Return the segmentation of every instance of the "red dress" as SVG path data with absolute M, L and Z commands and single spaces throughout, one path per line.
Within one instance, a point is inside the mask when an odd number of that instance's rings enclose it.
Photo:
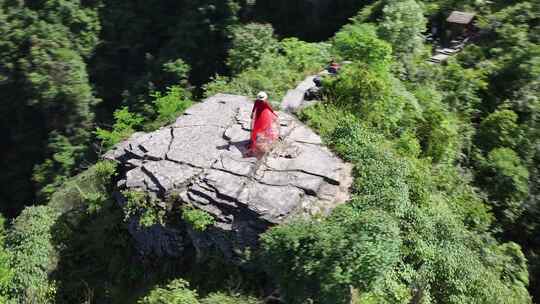
M 277 115 L 273 110 L 268 102 L 260 100 L 256 100 L 252 112 L 253 116 L 253 124 L 251 132 L 251 137 L 250 150 L 256 150 L 262 144 L 268 143 L 278 138 L 279 132 L 276 127 L 277 119 Z

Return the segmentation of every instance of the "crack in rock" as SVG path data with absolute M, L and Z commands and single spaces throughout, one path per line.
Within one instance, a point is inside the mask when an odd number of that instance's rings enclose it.
M 149 178 L 158 189 L 158 194 L 159 196 L 163 196 L 165 194 L 166 190 L 166 188 L 162 186 L 158 178 L 144 166 L 142 166 L 141 169 L 141 171 L 149 177 Z M 145 182 L 146 183 L 147 183 L 146 179 Z

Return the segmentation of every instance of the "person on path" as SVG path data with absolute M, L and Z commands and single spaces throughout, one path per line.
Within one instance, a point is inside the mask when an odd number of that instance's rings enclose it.
M 338 73 L 341 67 L 341 66 L 338 62 L 333 59 L 329 62 L 327 69 L 327 70 L 329 73 L 334 75 Z
M 259 92 L 251 113 L 252 124 L 251 135 L 251 140 L 249 148 L 250 151 L 254 152 L 262 150 L 267 150 L 272 142 L 279 137 L 279 132 L 276 124 L 278 116 L 274 111 L 268 101 L 268 95 L 264 92 Z

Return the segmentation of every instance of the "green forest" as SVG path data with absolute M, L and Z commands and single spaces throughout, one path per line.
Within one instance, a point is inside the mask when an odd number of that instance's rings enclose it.
M 533 0 L 317 0 L 0 0 L 0 147 L 0 270 L 0 303 L 76 303 L 203 304 L 322 303 L 391 304 L 540 303 L 540 2 Z M 297 117 L 316 131 L 333 152 L 354 166 L 351 199 L 326 217 L 298 220 L 271 228 L 260 236 L 260 247 L 246 255 L 246 266 L 230 263 L 214 252 L 202 263 L 193 255 L 167 259 L 137 255 L 125 221 L 131 211 L 114 203 L 117 165 L 100 157 L 112 147 L 135 132 L 155 130 L 172 122 L 189 107 L 219 92 L 253 97 L 263 90 L 276 102 L 307 76 L 323 70 L 330 60 L 347 62 L 336 76 L 323 77 L 322 101 L 301 111 Z M 452 11 L 474 12 L 474 34 L 461 51 L 439 64 L 428 61 L 438 43 L 448 43 L 454 30 L 446 20 Z M 185 212 L 182 219 L 202 229 L 212 221 L 203 213 Z

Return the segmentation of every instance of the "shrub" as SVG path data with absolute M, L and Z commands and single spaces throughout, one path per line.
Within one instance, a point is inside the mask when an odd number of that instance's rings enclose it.
M 42 163 L 34 167 L 32 178 L 40 188 L 38 194 L 39 199 L 48 200 L 51 196 L 66 179 L 73 174 L 78 165 L 82 160 L 86 151 L 86 149 L 84 145 L 74 143 L 75 141 L 53 130 L 50 134 L 48 147 L 52 152 L 52 157 L 46 160 Z
M 155 106 L 157 114 L 157 117 L 153 123 L 152 121 L 152 128 L 158 127 L 174 121 L 177 117 L 192 105 L 192 101 L 190 99 L 190 95 L 188 91 L 180 86 L 176 85 L 177 86 L 168 87 L 167 91 L 164 95 L 160 92 L 156 92 L 151 95 L 155 100 L 153 102 Z
M 229 50 L 229 56 L 227 62 L 227 64 L 236 75 L 250 68 L 256 68 L 263 57 L 267 54 L 272 54 L 277 50 L 278 44 L 277 40 L 274 37 L 274 32 L 272 26 L 268 24 L 263 24 L 252 23 L 242 26 L 237 26 L 232 29 L 232 46 Z
M 402 273 L 406 281 L 411 282 L 420 293 L 418 296 L 423 299 L 428 299 L 436 303 L 472 303 L 476 301 L 480 303 L 531 303 L 525 287 L 526 282 L 506 277 L 504 267 L 499 266 L 507 260 L 510 268 L 515 267 L 519 270 L 513 273 L 520 275 L 524 269 L 523 259 L 513 253 L 516 259 L 511 262 L 510 254 L 499 249 L 507 245 L 498 245 L 493 238 L 485 235 L 479 236 L 466 231 L 464 226 L 443 201 L 432 200 L 430 208 L 413 210 L 409 223 L 411 230 L 404 231 L 404 243 L 408 243 L 406 260 L 412 269 L 404 269 Z
M 14 274 L 11 268 L 10 261 L 12 256 L 5 246 L 6 231 L 5 230 L 5 221 L 4 217 L 0 214 L 0 303 L 6 303 L 8 298 L 8 293 L 11 286 L 11 281 Z
M 133 241 L 127 230 L 127 225 L 122 221 L 123 213 L 112 197 L 113 185 L 111 179 L 115 172 L 116 163 L 103 160 L 67 182 L 54 194 L 48 206 L 61 214 L 54 224 L 51 242 L 57 252 L 58 257 L 53 257 L 58 264 L 49 276 L 49 281 L 54 282 L 57 287 L 56 303 L 77 303 L 88 302 L 105 303 L 115 299 L 123 299 L 122 294 L 132 293 L 133 282 L 142 282 L 143 265 L 134 254 Z
M 231 79 L 228 77 L 219 75 L 215 75 L 215 76 L 211 78 L 211 81 L 203 85 L 204 95 L 206 97 L 210 97 L 220 93 L 239 94 L 232 88 Z
M 90 213 L 96 213 L 106 204 L 111 201 L 109 185 L 116 171 L 116 163 L 109 161 L 101 161 L 74 177 L 65 182 L 52 196 L 48 205 L 59 212 L 80 208 L 86 210 Z
M 191 68 L 184 60 L 180 59 L 175 59 L 177 60 L 172 60 L 167 62 L 162 65 L 162 70 L 166 73 L 172 74 L 174 78 L 170 82 L 175 83 L 187 84 L 187 79 L 189 75 Z
M 425 31 L 427 21 L 423 14 L 422 7 L 414 0 L 400 0 L 389 2 L 383 9 L 383 19 L 379 26 L 379 33 L 382 39 L 386 40 L 391 44 L 395 54 L 399 56 L 406 54 L 411 54 L 421 50 L 424 38 L 420 35 Z
M 392 136 L 397 135 L 400 130 L 405 130 L 409 126 L 414 124 L 414 116 L 419 115 L 414 111 L 418 111 L 415 98 L 405 90 L 401 90 L 401 85 L 387 70 L 381 69 L 375 69 L 364 63 L 353 63 L 343 67 L 336 78 L 328 78 L 324 83 L 324 92 L 329 101 L 344 109 L 348 110 L 359 117 L 362 122 L 366 125 L 374 128 L 385 135 Z
M 482 70 L 467 69 L 462 67 L 453 60 L 449 60 L 447 66 L 442 70 L 443 72 L 437 80 L 437 87 L 442 94 L 443 92 L 443 102 L 448 106 L 450 111 L 457 112 L 464 115 L 468 118 L 472 117 L 475 113 L 482 99 L 477 94 L 486 87 L 485 76 Z
M 209 295 L 203 299 L 200 300 L 201 304 L 260 304 L 265 303 L 253 297 L 238 295 L 231 295 L 219 292 L 217 293 L 213 293 Z
M 280 101 L 288 90 L 295 86 L 308 75 L 323 68 L 327 60 L 329 45 L 322 43 L 306 43 L 293 38 L 283 40 L 277 47 L 281 47 L 281 54 L 273 52 L 262 52 L 257 57 L 257 64 L 243 69 L 242 71 L 233 78 L 216 75 L 211 82 L 204 85 L 205 96 L 209 97 L 219 93 L 226 93 L 250 96 L 254 96 L 260 91 L 266 91 L 269 95 L 271 101 Z
M 94 165 L 95 175 L 96 181 L 95 179 L 94 189 L 85 193 L 78 185 L 77 188 L 80 193 L 82 198 L 86 203 L 88 212 L 93 213 L 98 213 L 108 200 L 110 200 L 110 196 L 108 187 L 110 183 L 111 179 L 115 173 L 116 167 L 116 163 L 111 161 L 102 161 Z
M 416 137 L 416 135 L 410 132 L 403 132 L 395 144 L 395 148 L 401 156 L 406 156 L 417 157 L 420 155 L 421 151 L 420 143 Z
M 153 100 L 151 105 L 147 103 L 136 105 L 133 108 L 139 113 L 133 113 L 126 107 L 119 109 L 114 112 L 114 123 L 111 131 L 98 127 L 94 133 L 101 142 L 104 149 L 108 149 L 121 141 L 126 139 L 137 130 L 142 129 L 148 131 L 152 131 L 164 125 L 172 122 L 182 113 L 192 105 L 191 94 L 187 79 L 190 68 L 181 58 L 163 63 L 162 68 L 164 72 L 164 79 L 160 82 L 169 83 L 173 82 L 178 84 L 166 88 L 164 93 L 152 90 L 150 96 Z M 147 100 L 142 97 L 138 102 L 140 103 Z
M 114 116 L 115 122 L 111 131 L 106 130 L 98 127 L 95 132 L 97 136 L 102 142 L 105 149 L 109 149 L 110 148 L 121 141 L 129 137 L 135 130 L 137 128 L 141 126 L 144 120 L 142 116 L 140 115 L 129 112 L 128 107 L 122 107 L 124 108 L 115 111 Z
M 349 291 L 343 286 L 326 283 L 339 281 L 334 277 L 326 281 L 326 275 L 331 276 L 333 269 L 338 269 L 347 274 L 346 269 L 377 268 L 385 262 L 371 260 L 351 262 L 345 267 L 331 268 L 358 248 L 353 245 L 347 245 L 346 237 L 335 237 L 343 241 L 345 248 L 331 242 L 322 242 L 324 233 L 340 235 L 331 222 L 349 225 L 348 220 L 357 220 L 369 214 L 377 214 L 378 220 L 388 219 L 391 224 L 382 226 L 395 228 L 393 236 L 384 236 L 387 246 L 394 248 L 390 240 L 399 240 L 398 257 L 393 267 L 377 275 L 377 279 L 369 286 L 350 283 L 345 286 L 357 287 L 354 300 L 369 303 L 409 303 L 413 301 L 429 303 L 470 303 L 476 301 L 483 303 L 531 303 L 526 288 L 524 260 L 519 248 L 505 249 L 507 245 L 499 245 L 486 231 L 489 226 L 491 218 L 481 198 L 459 172 L 443 170 L 441 166 L 433 167 L 428 159 L 414 159 L 414 153 L 403 155 L 401 151 L 395 151 L 403 137 L 389 139 L 357 117 L 348 115 L 346 110 L 336 121 L 326 122 L 324 118 L 335 119 L 337 110 L 323 111 L 330 106 L 313 106 L 303 112 L 304 118 L 314 118 L 317 126 L 321 126 L 325 140 L 341 157 L 354 164 L 354 194 L 349 204 L 338 208 L 329 218 L 307 223 L 301 221 L 270 230 L 263 237 L 263 250 L 276 257 L 263 255 L 266 261 L 273 261 L 268 266 L 270 273 L 275 274 L 290 303 L 309 301 L 323 303 L 349 302 Z M 338 249 L 343 256 L 335 257 L 320 244 Z M 363 237 L 353 236 L 356 244 L 361 244 Z M 342 217 L 336 216 L 343 209 L 349 210 Z M 510 277 L 505 274 L 507 270 L 513 273 Z M 449 164 L 444 164 L 449 168 L 458 169 Z M 392 253 L 390 248 L 384 253 Z
M 53 303 L 53 299 L 66 291 L 59 288 L 57 293 L 57 285 L 64 287 L 60 281 L 55 281 L 50 278 L 53 274 L 58 275 L 58 263 L 72 264 L 75 260 L 63 261 L 63 256 L 71 244 L 65 241 L 70 232 L 75 234 L 77 238 L 84 239 L 82 248 L 88 251 L 92 244 L 86 243 L 85 235 L 80 227 L 75 231 L 69 232 L 81 221 L 99 212 L 106 203 L 110 203 L 109 188 L 111 179 L 115 172 L 116 166 L 115 162 L 102 161 L 63 183 L 53 194 L 47 206 L 31 207 L 26 209 L 15 219 L 6 241 L 6 246 L 12 253 L 10 260 L 10 266 L 14 270 L 10 290 L 15 301 L 22 303 Z M 89 259 L 85 259 L 85 263 L 91 263 Z M 96 227 L 84 227 L 91 230 Z M 77 270 L 84 268 L 79 265 Z M 82 254 L 78 250 L 76 254 Z M 77 295 L 71 295 L 74 299 Z M 0 261 L 2 256 L 0 251 Z
M 376 33 L 376 29 L 373 25 L 365 24 L 351 24 L 343 27 L 343 29 L 338 32 L 333 39 L 333 44 L 334 52 L 344 59 L 361 62 L 376 67 L 386 67 L 391 62 L 392 48 L 388 43 L 378 38 Z
M 515 149 L 520 142 L 521 136 L 521 131 L 517 122 L 518 120 L 518 115 L 513 111 L 506 109 L 501 109 L 492 113 L 482 120 L 479 128 L 478 137 L 478 143 L 486 152 L 498 147 L 504 147 L 512 149 Z
M 447 113 L 447 115 L 436 120 L 437 113 L 431 112 L 432 113 L 427 112 L 425 117 L 432 123 L 430 132 L 425 148 L 425 156 L 433 157 L 432 158 L 434 162 L 452 162 L 457 159 L 461 150 L 460 133 L 458 127 L 460 122 L 454 114 Z M 427 115 L 435 115 L 431 117 Z
M 316 103 L 316 104 L 302 109 L 302 110 L 299 114 L 299 118 L 312 128 L 316 129 L 322 136 L 323 140 L 326 140 L 334 131 L 340 121 L 348 121 L 352 126 L 359 123 L 351 113 L 338 107 L 334 104 L 328 103 Z
M 304 71 L 297 71 L 289 64 L 288 59 L 284 56 L 276 55 L 263 56 L 257 68 L 248 69 L 243 72 L 232 79 L 227 79 L 217 76 L 214 81 L 205 86 L 205 96 L 212 96 L 218 93 L 225 93 L 249 96 L 254 96 L 260 91 L 265 91 L 268 93 L 270 100 L 279 102 L 290 88 L 295 86 L 309 74 Z
M 330 49 L 331 45 L 327 43 L 309 43 L 301 41 L 296 38 L 286 38 L 280 42 L 280 48 L 285 54 L 284 56 L 288 59 L 289 63 L 294 69 L 298 71 L 319 72 L 328 61 L 330 58 Z
M 334 211 L 333 215 L 326 221 L 301 221 L 273 228 L 262 236 L 263 258 L 270 274 L 278 281 L 287 303 L 350 303 L 350 285 L 363 291 L 369 290 L 371 285 L 395 266 L 399 258 L 399 248 L 400 244 L 399 231 L 391 218 L 383 212 L 373 211 L 359 213 L 349 206 L 345 206 Z
M 142 299 L 136 303 L 143 304 L 199 304 L 197 291 L 189 289 L 189 283 L 182 279 L 176 279 L 171 282 L 165 286 L 159 286 L 155 288 L 146 296 Z
M 166 211 L 157 205 L 156 199 L 147 193 L 140 191 L 130 191 L 126 190 L 121 193 L 126 198 L 126 202 L 123 207 L 124 213 L 124 220 L 126 221 L 133 217 L 138 217 L 140 226 L 149 227 L 156 224 L 164 225 Z
M 100 161 L 94 165 L 95 174 L 96 178 L 96 183 L 100 185 L 101 187 L 105 187 L 110 181 L 112 177 L 116 174 L 116 169 L 117 165 L 115 162 L 111 161 Z
M 442 102 L 442 96 L 435 89 L 428 87 L 416 89 L 415 94 L 422 109 L 422 114 L 417 127 L 417 135 L 420 141 L 423 151 L 422 156 L 429 157 L 436 163 L 451 163 L 457 159 L 463 147 L 464 133 L 460 128 L 462 124 L 455 113 L 449 112 L 447 108 Z
M 495 194 L 495 197 L 501 200 L 507 199 L 522 200 L 527 196 L 528 190 L 528 172 L 525 167 L 523 167 L 520 159 L 516 153 L 512 150 L 507 148 L 498 148 L 491 151 L 488 155 L 485 170 L 489 171 L 484 175 L 487 178 L 486 183 L 492 189 L 491 193 Z
M 55 287 L 53 283 L 48 281 L 48 274 L 55 268 L 55 252 L 51 241 L 52 237 L 51 233 L 51 229 L 57 219 L 59 214 L 51 208 L 47 206 L 37 206 L 24 209 L 20 216 L 16 218 L 6 240 L 7 247 L 13 254 L 11 261 L 11 267 L 14 273 L 11 286 L 13 297 L 21 303 L 51 303 L 55 293 Z
M 330 94 L 329 98 L 337 102 L 341 105 L 347 107 L 351 107 L 355 110 L 361 111 L 364 104 L 378 102 L 389 97 L 391 90 L 389 78 L 391 76 L 386 72 L 370 68 L 369 65 L 362 63 L 354 63 L 343 67 L 340 72 L 338 77 L 334 78 L 325 78 L 325 92 Z M 365 115 L 369 113 L 362 113 Z
M 190 206 L 184 206 L 182 209 L 182 219 L 192 226 L 191 227 L 195 230 L 200 231 L 205 231 L 208 226 L 213 224 L 215 220 L 211 215 L 204 211 L 199 209 L 195 209 L 194 207 Z
M 508 148 L 497 148 L 489 152 L 486 160 L 482 161 L 480 169 L 478 173 L 478 179 L 481 184 L 487 191 L 493 205 L 496 216 L 500 220 L 502 225 L 506 225 L 514 223 L 523 212 L 525 207 L 522 201 L 527 197 L 529 188 L 528 185 L 529 173 L 522 163 L 516 152 Z
M 437 166 L 431 172 L 433 175 L 434 183 L 438 190 L 446 194 L 446 199 L 449 205 L 458 217 L 459 216 L 468 229 L 482 233 L 486 232 L 491 226 L 493 219 L 493 215 L 488 205 L 484 203 L 484 199 L 480 196 L 476 187 L 472 186 L 473 178 L 471 173 L 462 172 L 462 169 L 451 164 L 446 164 Z
M 186 281 L 182 279 L 175 279 L 165 286 L 158 286 L 151 290 L 149 294 L 137 302 L 140 304 L 215 304 L 261 304 L 262 302 L 255 298 L 248 296 L 227 294 L 222 292 L 212 293 L 205 297 L 206 298 L 199 299 L 198 292 L 189 288 L 190 284 Z

